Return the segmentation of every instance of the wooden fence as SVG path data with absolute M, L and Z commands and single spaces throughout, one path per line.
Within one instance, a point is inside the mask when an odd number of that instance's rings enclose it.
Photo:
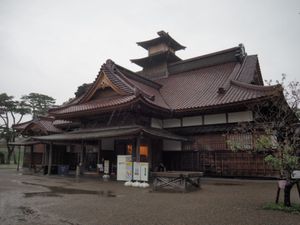
M 229 151 L 223 150 L 225 151 L 197 151 L 163 152 L 163 160 L 167 170 L 199 171 L 205 172 L 205 175 L 218 176 L 227 176 L 250 177 L 275 177 L 278 175 L 278 171 L 274 170 L 268 165 L 265 163 L 264 159 L 265 155 L 257 153 L 235 152 Z

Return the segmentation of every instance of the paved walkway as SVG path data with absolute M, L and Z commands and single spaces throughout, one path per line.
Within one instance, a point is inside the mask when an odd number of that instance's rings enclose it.
M 116 225 L 120 224 L 127 225 L 146 225 L 150 224 L 163 225 L 183 225 L 187 224 L 224 225 L 296 225 L 300 224 L 300 216 L 281 212 L 261 210 L 261 206 L 265 203 L 274 201 L 276 189 L 276 181 L 263 181 L 204 178 L 201 191 L 186 193 L 152 193 L 150 188 L 146 189 L 128 187 L 124 187 L 122 182 L 106 182 L 96 179 L 80 179 L 51 176 L 41 176 L 23 175 L 12 170 L 0 170 L 0 225 L 15 225 L 19 224 L 38 225 Z M 298 196 L 293 192 L 293 202 L 300 202 Z

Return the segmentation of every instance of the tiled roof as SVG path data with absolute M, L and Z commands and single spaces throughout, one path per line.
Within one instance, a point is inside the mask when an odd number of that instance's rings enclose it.
M 240 63 L 232 62 L 214 66 L 172 75 L 165 79 L 157 80 L 162 86 L 160 92 L 164 99 L 170 107 L 175 110 L 181 110 L 201 108 L 245 101 L 252 99 L 256 99 L 273 94 L 275 90 L 279 90 L 277 86 L 268 87 L 256 85 L 251 85 L 244 82 L 233 80 L 238 75 L 239 71 L 244 70 Z M 254 69 L 252 66 L 252 75 L 249 68 L 246 69 L 249 77 L 253 77 L 255 66 L 253 63 Z M 224 88 L 224 94 L 219 93 L 219 88 Z M 242 77 L 245 81 L 247 79 Z
M 165 43 L 173 48 L 175 50 L 179 50 L 187 48 L 185 47 L 180 44 L 175 40 L 167 33 L 164 31 L 160 31 L 156 33 L 160 36 L 159 37 L 146 41 L 141 42 L 137 42 L 138 45 L 146 49 L 147 49 L 152 46 L 156 45 L 160 43 Z
M 87 111 L 91 111 L 96 110 L 100 108 L 107 108 L 112 106 L 116 106 L 121 104 L 130 102 L 131 101 L 137 97 L 134 95 L 130 95 L 128 96 L 120 96 L 102 99 L 90 101 L 89 102 L 75 105 L 71 105 L 71 106 L 60 109 L 52 112 L 53 115 L 61 114 L 65 114 L 77 112 Z
M 37 126 L 46 133 L 60 133 L 63 131 L 60 129 L 55 127 L 53 123 L 54 119 L 52 118 L 42 117 L 38 117 L 38 118 L 21 124 L 15 125 L 14 128 L 15 129 L 21 132 L 26 132 L 26 130 L 31 128 L 33 126 Z
M 175 110 L 189 108 L 196 108 L 209 105 L 216 104 L 220 97 L 218 93 L 218 87 L 221 87 L 230 75 L 236 65 L 233 63 L 226 64 L 220 65 L 214 67 L 210 67 L 202 69 L 172 75 L 167 78 L 156 81 L 162 85 L 160 92 L 163 97 L 170 107 Z
M 94 83 L 86 93 L 79 100 L 75 100 L 68 105 L 64 105 L 63 107 L 51 110 L 52 115 L 57 116 L 62 114 L 67 115 L 92 111 L 103 110 L 113 107 L 121 107 L 125 104 L 141 100 L 155 107 L 175 112 L 180 112 L 213 108 L 226 105 L 261 99 L 272 95 L 276 92 L 283 91 L 277 86 L 268 87 L 262 86 L 262 79 L 260 74 L 257 56 L 247 56 L 243 53 L 243 46 L 241 46 L 200 57 L 194 58 L 190 60 L 183 60 L 190 65 L 184 68 L 184 63 L 175 64 L 174 73 L 165 78 L 152 81 L 115 64 L 110 59 L 103 65 Z M 109 97 L 93 100 L 89 100 L 91 96 L 99 85 L 102 76 L 106 75 L 110 82 L 123 93 L 117 96 Z M 258 76 L 258 85 L 251 85 L 256 77 Z M 233 58 L 238 56 L 238 59 Z M 211 65 L 212 62 L 216 64 Z M 199 68 L 195 69 L 197 65 Z
M 23 123 L 16 124 L 12 126 L 13 128 L 19 131 L 23 130 L 33 121 L 31 120 L 32 121 L 27 121 Z
M 132 62 L 142 67 L 145 67 L 150 64 L 160 62 L 164 59 L 166 59 L 168 63 L 172 63 L 180 61 L 181 59 L 172 52 L 170 51 L 161 51 L 163 52 L 158 52 L 146 57 L 137 59 L 131 59 L 131 63 Z
M 45 120 L 39 120 L 33 123 L 39 124 L 42 127 L 48 132 L 46 133 L 60 133 L 63 131 L 57 128 L 53 125 L 53 121 Z

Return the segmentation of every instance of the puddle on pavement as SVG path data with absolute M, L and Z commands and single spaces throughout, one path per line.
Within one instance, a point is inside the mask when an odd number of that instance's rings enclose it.
M 55 193 L 49 192 L 27 192 L 29 193 L 24 193 L 24 197 L 27 198 L 38 196 L 39 197 L 63 197 L 60 195 Z
M 38 196 L 41 197 L 62 197 L 61 193 L 62 194 L 83 194 L 96 195 L 106 197 L 117 197 L 117 195 L 113 192 L 109 190 L 107 191 L 97 191 L 78 189 L 73 189 L 62 187 L 53 186 L 49 186 L 38 184 L 26 182 L 22 182 L 23 184 L 30 185 L 45 187 L 51 191 L 41 192 L 32 192 L 24 193 L 24 197 L 28 197 L 26 198 Z

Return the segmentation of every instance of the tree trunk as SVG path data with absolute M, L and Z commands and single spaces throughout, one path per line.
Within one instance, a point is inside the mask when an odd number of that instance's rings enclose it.
M 6 164 L 10 164 L 12 153 L 13 155 L 14 149 L 7 149 L 7 153 Z
M 8 139 L 6 145 L 7 149 L 7 153 L 6 164 L 10 164 L 12 154 L 14 153 L 14 146 L 11 146 L 7 143 L 9 142 Z
M 16 154 L 14 150 L 13 153 L 14 164 L 17 164 Z

